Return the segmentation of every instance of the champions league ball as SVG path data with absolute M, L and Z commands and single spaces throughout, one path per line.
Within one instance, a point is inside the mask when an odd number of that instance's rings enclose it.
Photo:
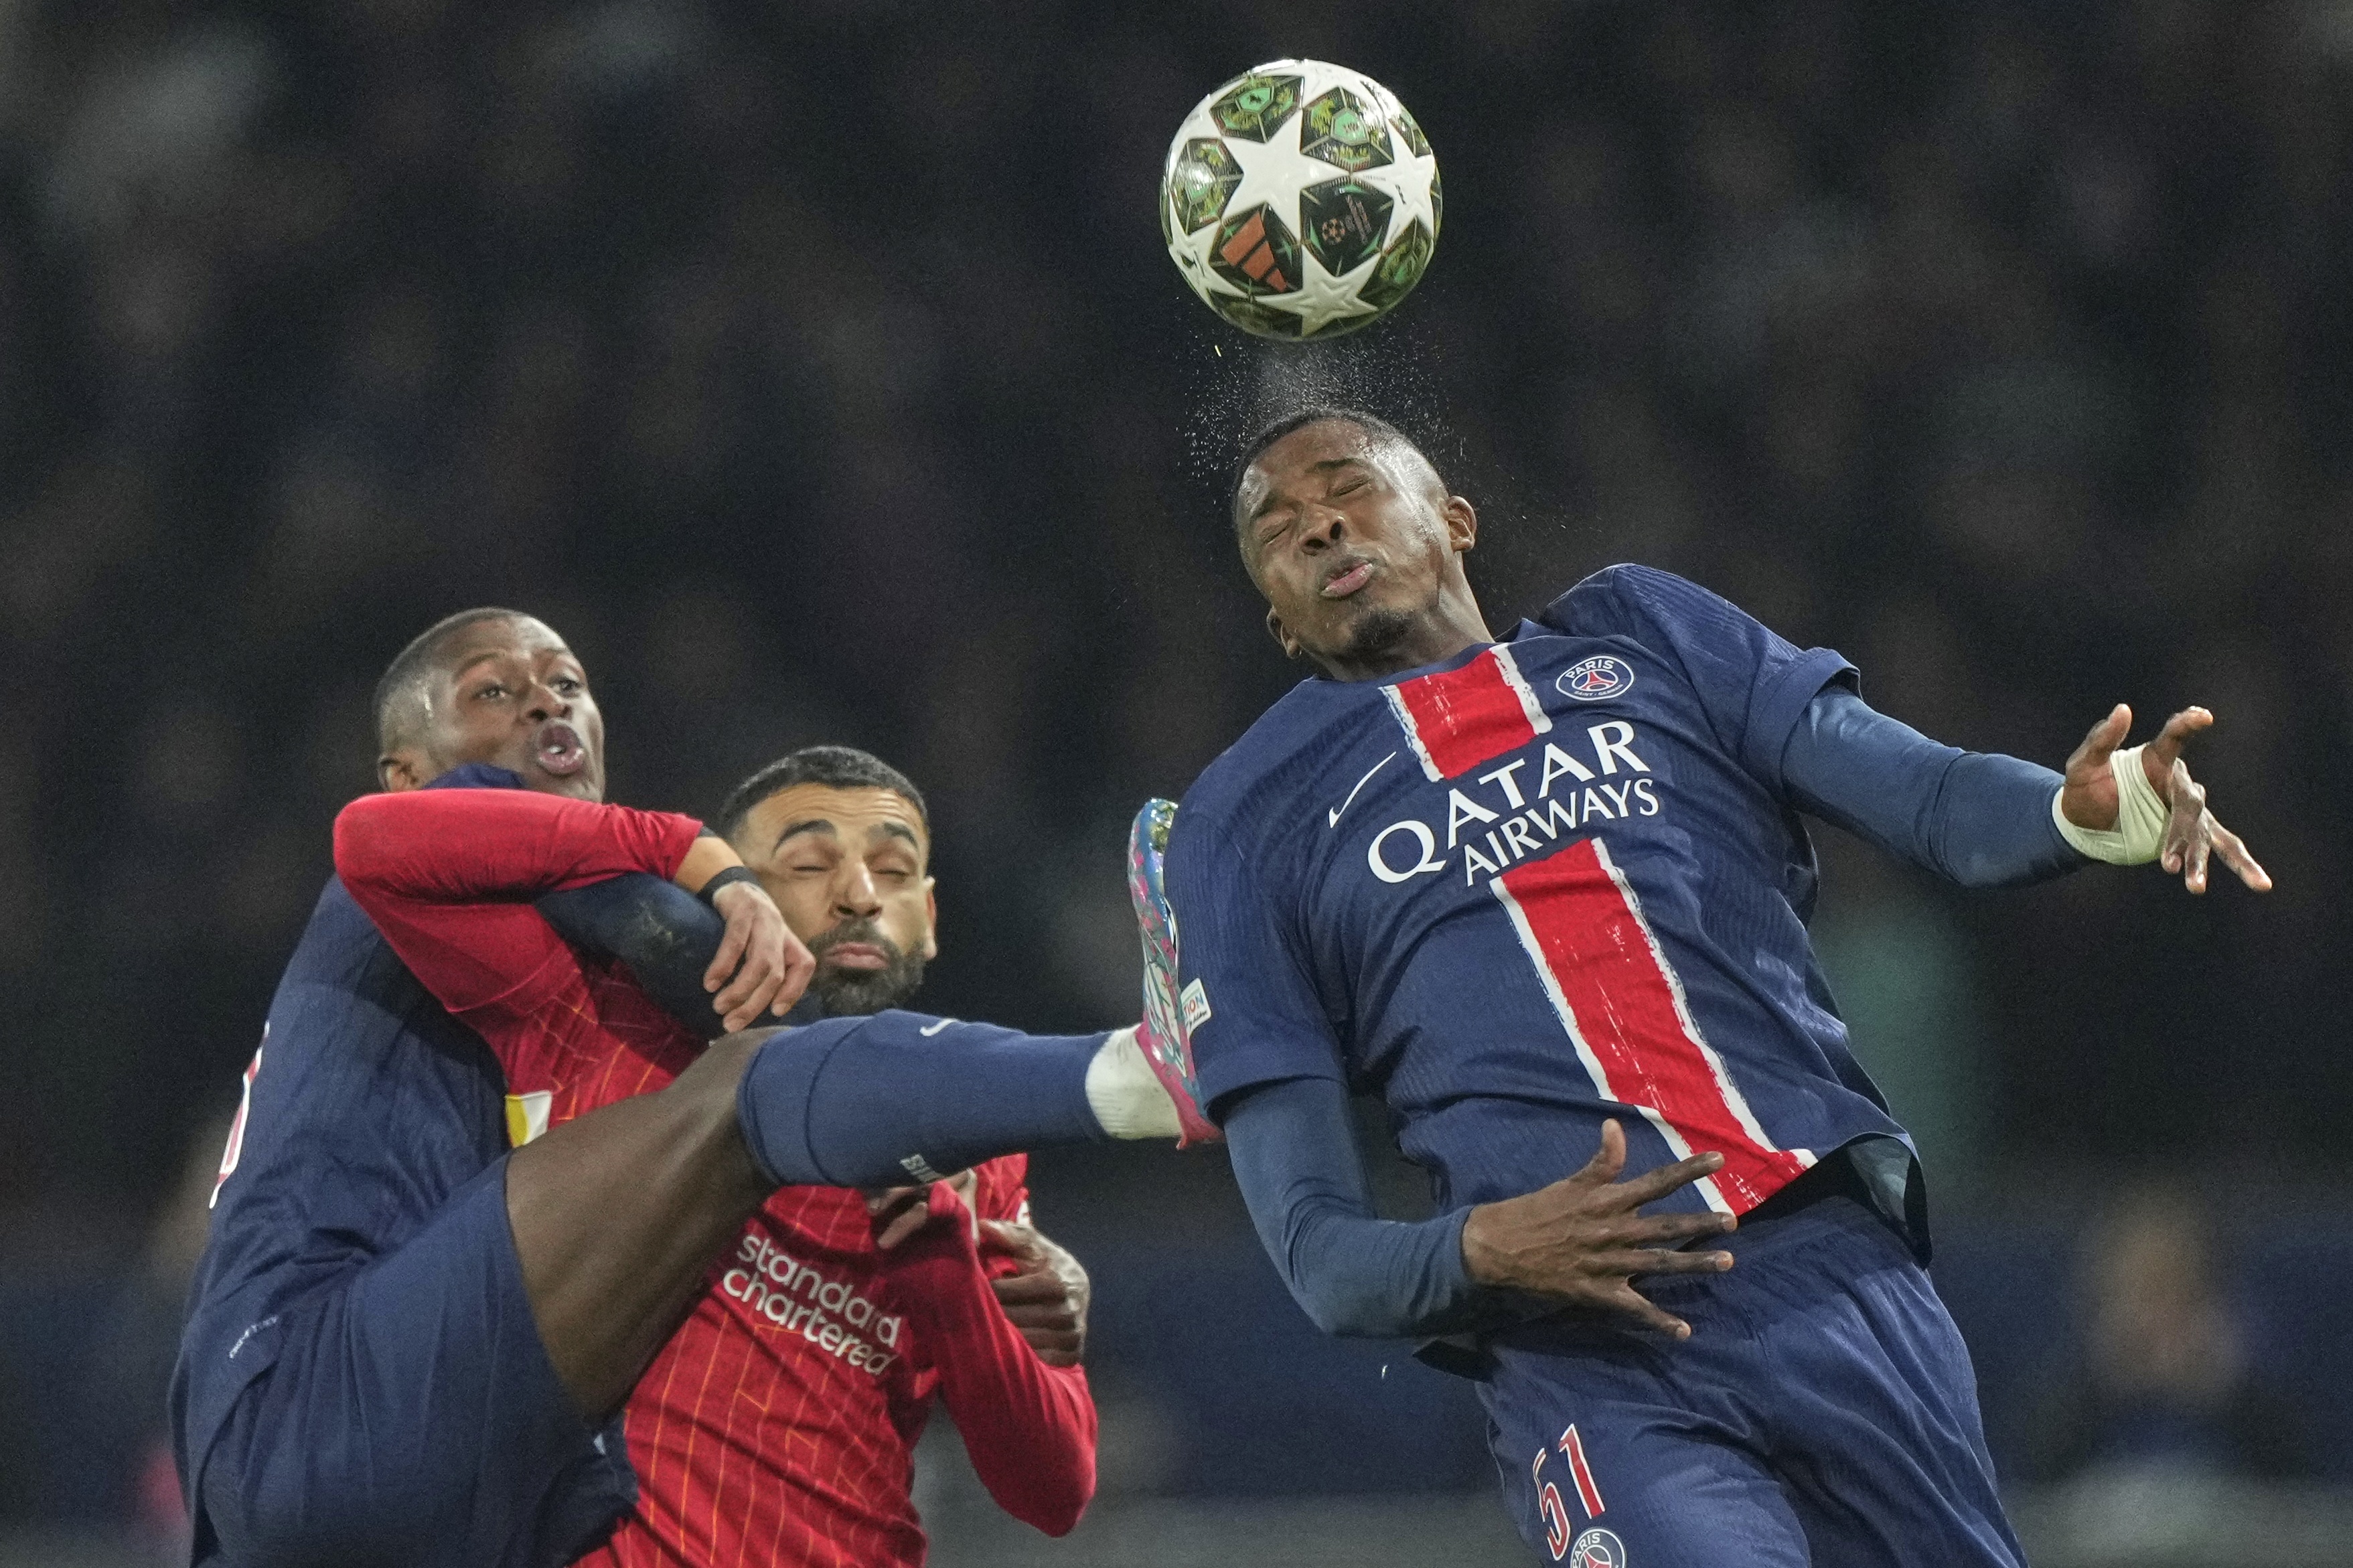
M 1227 321 L 1260 336 L 1294 340 L 1335 337 L 1366 325 L 1399 303 L 1429 265 L 1440 226 L 1440 190 L 1435 157 L 1418 123 L 1388 89 L 1359 72 L 1320 61 L 1284 59 L 1255 68 L 1214 90 L 1188 115 L 1169 149 L 1161 188 L 1160 218 L 1168 249 L 1193 289 Z

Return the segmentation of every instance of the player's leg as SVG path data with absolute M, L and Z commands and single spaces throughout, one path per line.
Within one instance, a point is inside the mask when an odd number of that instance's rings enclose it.
M 2019 1568 L 2024 1559 L 2004 1514 L 1986 1446 L 1967 1348 L 1922 1268 L 1885 1226 L 1841 1198 L 1818 1205 L 1776 1226 L 1812 1234 L 1771 1237 L 1763 1258 L 1743 1255 L 1742 1269 L 1759 1265 L 1747 1284 L 1775 1288 L 1786 1274 L 1794 1310 L 1776 1316 L 1764 1332 L 1770 1363 L 1780 1371 L 1775 1385 L 1752 1394 L 1774 1438 L 1775 1465 L 1807 1535 L 1815 1568 L 1888 1568 L 1930 1561 L 1955 1568 Z
M 174 1426 L 199 1447 L 181 1456 L 200 1531 L 219 1551 L 201 1559 L 255 1565 L 402 1563 L 412 1568 L 456 1568 L 490 1542 L 559 1548 L 607 1525 L 628 1503 L 628 1478 L 603 1457 L 543 1345 L 510 1233 L 502 1169 L 494 1167 L 458 1192 L 424 1228 L 362 1267 L 355 1264 L 206 1355 L 188 1346 L 174 1389 Z
M 1589 1353 L 1503 1352 L 1497 1374 L 1482 1390 L 1490 1415 L 1490 1438 L 1514 1521 L 1540 1561 L 1591 1568 L 1808 1568 L 1807 1539 L 1781 1485 L 1737 1422 L 1720 1419 L 1705 1408 L 1717 1403 L 1676 1348 L 1636 1342 L 1634 1335 L 1614 1331 L 1596 1336 Z M 1694 1341 L 1706 1329 L 1694 1320 Z
M 1005 1153 L 1106 1139 L 1175 1137 L 1178 1113 L 1143 1060 L 1132 1029 L 1083 1037 L 1032 1037 L 999 1027 L 894 1011 L 776 1032 L 754 1052 L 737 1087 L 737 1118 L 761 1173 L 779 1184 L 873 1186 L 935 1177 Z

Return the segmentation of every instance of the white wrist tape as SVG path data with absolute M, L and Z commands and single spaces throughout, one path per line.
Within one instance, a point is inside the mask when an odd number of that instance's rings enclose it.
M 1177 1138 L 1182 1131 L 1176 1107 L 1146 1061 L 1133 1026 L 1113 1032 L 1091 1061 L 1085 1077 L 1085 1091 L 1092 1110 L 1110 1137 L 1122 1140 Z
M 2136 746 L 2112 753 L 2109 765 L 2119 793 L 2119 813 L 2115 827 L 2100 830 L 2081 827 L 2068 819 L 2061 806 L 2063 790 L 2052 797 L 2052 813 L 2058 830 L 2068 842 L 2091 858 L 2116 865 L 2138 865 L 2158 859 L 2170 808 L 2149 782 L 2141 758 L 2146 746 Z

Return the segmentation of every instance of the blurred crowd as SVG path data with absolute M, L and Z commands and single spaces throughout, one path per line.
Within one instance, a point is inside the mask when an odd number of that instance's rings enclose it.
M 197 1131 L 227 1106 L 277 973 L 325 873 L 332 813 L 370 782 L 369 685 L 406 637 L 448 609 L 503 601 L 543 616 L 583 650 L 607 711 L 618 799 L 705 811 L 753 765 L 816 740 L 865 744 L 910 772 L 936 808 L 944 943 L 928 1004 L 1037 1027 L 1092 1026 L 1133 1005 L 1120 832 L 1145 795 L 1175 795 L 1295 676 L 1264 636 L 1219 511 L 1226 462 L 1254 422 L 1308 395 L 1363 402 L 1418 432 L 1487 521 L 1473 575 L 1499 625 L 1615 559 L 1677 569 L 1862 667 L 1867 697 L 1942 740 L 2056 762 L 2119 699 L 2148 727 L 2191 700 L 2221 716 L 2192 763 L 2280 885 L 2191 900 L 2148 875 L 2091 874 L 2021 895 L 1960 900 L 1824 834 L 1823 942 L 1859 1039 L 1957 1204 L 2029 1189 L 2094 1213 L 2122 1171 L 2273 1178 L 2349 1163 L 2352 814 L 2328 780 L 2353 723 L 2353 6 L 2341 0 L 1787 0 L 1767 7 L 1688 2 L 917 6 L 867 0 L 596 0 L 464 6 L 443 0 L 0 0 L 0 1268 L 124 1268 Z M 1162 253 L 1152 203 L 1166 136 L 1201 93 L 1250 63 L 1288 53 L 1343 59 L 1394 87 L 1429 132 L 1445 172 L 1448 221 L 1428 279 L 1391 321 L 1325 348 L 1257 345 L 1202 310 Z M 2103 1405 L 2098 1326 L 2065 1432 L 2095 1454 Z

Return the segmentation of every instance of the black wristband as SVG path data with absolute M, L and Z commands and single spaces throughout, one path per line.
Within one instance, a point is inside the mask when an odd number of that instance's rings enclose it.
M 723 868 L 710 879 L 696 894 L 699 899 L 715 909 L 715 894 L 723 888 L 740 882 L 757 882 L 756 875 L 749 868 L 740 864 Z

